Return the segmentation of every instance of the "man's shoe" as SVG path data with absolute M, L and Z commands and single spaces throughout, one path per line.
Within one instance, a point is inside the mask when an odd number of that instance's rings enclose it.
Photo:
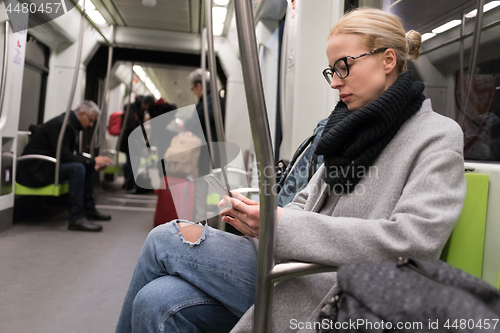
M 86 231 L 97 232 L 101 231 L 102 230 L 102 226 L 97 224 L 95 224 L 89 221 L 85 218 L 80 218 L 82 219 L 76 219 L 74 220 L 70 219 L 68 226 L 68 230 Z
M 111 220 L 111 216 L 109 215 L 105 215 L 96 210 L 95 211 L 87 212 L 86 211 L 86 216 L 88 220 L 104 221 L 108 221 Z

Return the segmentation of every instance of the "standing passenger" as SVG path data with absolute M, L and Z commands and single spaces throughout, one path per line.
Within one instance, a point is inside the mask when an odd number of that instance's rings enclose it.
M 435 113 L 423 94 L 424 84 L 413 81 L 412 74 L 406 71 L 407 60 L 418 57 L 421 40 L 420 34 L 414 31 L 406 33 L 398 16 L 375 9 L 363 8 L 344 15 L 330 32 L 326 50 L 329 66 L 323 73 L 331 88 L 338 90 L 342 100 L 331 114 L 316 150 L 325 160 L 306 187 L 284 208 L 277 208 L 276 258 L 281 262 L 296 261 L 324 264 L 336 267 L 348 263 L 394 261 L 400 256 L 426 260 L 438 259 L 460 213 L 466 190 L 463 155 L 463 135 L 459 126 L 452 120 Z M 259 203 L 240 197 L 231 199 L 232 208 L 222 211 L 223 221 L 231 224 L 247 236 L 241 237 L 183 221 L 174 221 L 153 229 L 145 242 L 127 293 L 116 332 L 189 332 L 214 331 L 251 332 L 256 278 L 256 249 L 259 232 Z M 314 321 L 317 316 L 315 312 L 331 292 L 336 280 L 336 272 L 298 277 L 278 283 L 275 288 L 272 322 L 272 332 L 292 332 L 291 321 L 303 322 Z
M 134 190 L 135 184 L 129 152 L 128 142 L 128 138 L 132 131 L 144 122 L 145 111 L 152 107 L 155 103 L 155 99 L 151 94 L 146 96 L 137 96 L 134 102 L 124 106 L 124 117 L 127 110 L 130 106 L 130 110 L 127 119 L 123 121 L 122 126 L 125 126 L 124 132 L 120 144 L 120 151 L 125 153 L 127 158 L 124 167 L 124 188 L 127 190 Z M 140 192 L 142 190 L 136 189 Z
M 208 141 L 217 142 L 217 136 L 214 113 L 212 103 L 212 93 L 210 89 L 210 73 L 206 72 L 203 76 L 203 69 L 199 68 L 190 73 L 189 78 L 191 85 L 191 90 L 198 99 L 196 106 L 196 110 L 191 117 L 183 122 L 179 123 L 180 128 L 198 135 L 201 135 L 195 131 L 199 122 L 203 131 L 204 140 L 208 145 Z M 196 182 L 195 212 L 194 221 L 202 221 L 206 219 L 206 200 L 208 184 L 201 182 Z M 198 166 L 198 176 L 207 175 L 210 171 L 210 158 L 208 149 L 201 149 Z M 203 98 L 203 93 L 202 82 L 205 81 L 207 89 L 207 101 L 211 138 L 208 137 L 206 126 Z M 213 144 L 214 152 L 212 152 L 212 160 L 214 164 L 214 168 L 220 168 L 220 158 L 216 144 Z M 220 100 L 222 120 L 224 124 L 225 110 L 224 99 L 219 96 L 217 92 L 214 96 L 218 96 Z

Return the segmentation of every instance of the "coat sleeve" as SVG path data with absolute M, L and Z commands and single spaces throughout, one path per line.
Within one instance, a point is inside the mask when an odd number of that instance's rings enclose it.
M 278 224 L 276 254 L 280 260 L 293 260 L 338 266 L 342 264 L 369 261 L 393 260 L 400 256 L 412 257 L 425 260 L 437 259 L 458 218 L 462 208 L 466 189 L 463 165 L 463 157 L 458 149 L 436 150 L 432 153 L 415 159 L 415 164 L 411 166 L 409 176 L 394 209 L 388 218 L 371 220 L 352 217 L 333 217 L 304 210 L 309 194 L 309 186 L 298 194 L 292 203 L 286 206 Z M 317 172 L 313 179 L 321 176 Z

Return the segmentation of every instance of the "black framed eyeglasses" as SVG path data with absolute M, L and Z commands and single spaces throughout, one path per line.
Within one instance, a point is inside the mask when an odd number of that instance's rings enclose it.
M 329 67 L 324 70 L 323 74 L 329 85 L 331 85 L 334 73 L 341 79 L 345 79 L 349 74 L 349 70 L 348 59 L 358 59 L 362 57 L 378 53 L 383 52 L 389 48 L 378 48 L 378 49 L 365 53 L 355 57 L 351 56 L 348 56 L 338 59 L 331 68 Z

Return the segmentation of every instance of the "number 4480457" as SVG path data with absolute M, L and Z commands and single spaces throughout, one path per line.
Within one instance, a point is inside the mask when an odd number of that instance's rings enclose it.
M 25 3 L 17 3 L 13 9 L 12 7 L 12 3 L 9 3 L 5 10 L 9 13 L 15 12 L 18 13 L 29 13 L 33 14 L 38 13 L 42 13 L 51 14 L 52 12 L 57 13 L 60 8 L 61 3 L 42 3 L 38 6 L 34 3 L 29 3 L 31 4 Z
M 453 328 L 456 329 L 473 329 L 475 328 L 488 330 L 489 329 L 495 329 L 500 319 L 481 319 L 477 320 L 471 319 L 456 319 L 452 322 L 449 318 L 442 327 L 449 329 Z

